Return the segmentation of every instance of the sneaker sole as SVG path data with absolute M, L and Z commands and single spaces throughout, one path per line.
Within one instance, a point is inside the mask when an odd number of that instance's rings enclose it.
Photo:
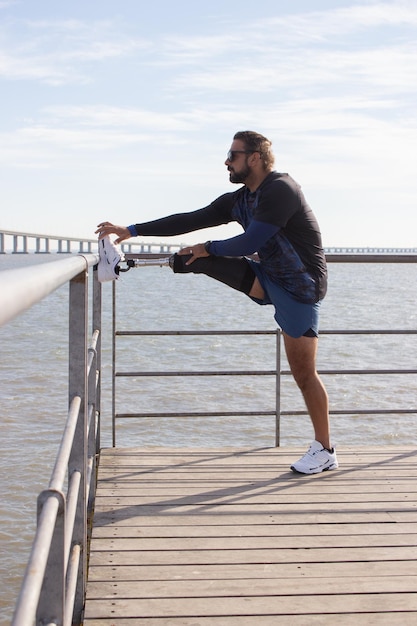
M 324 473 L 322 472 L 333 470 L 338 468 L 338 464 L 332 464 L 331 466 L 325 467 L 321 469 L 318 469 L 313 471 L 305 472 L 298 470 L 293 466 L 289 468 L 295 473 L 301 474 L 304 475 L 311 475 L 319 473 Z

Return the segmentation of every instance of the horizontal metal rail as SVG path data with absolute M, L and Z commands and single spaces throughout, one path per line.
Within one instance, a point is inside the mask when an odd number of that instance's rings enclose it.
M 92 254 L 90 255 L 78 256 L 48 263 L 4 271 L 0 272 L 1 303 L 0 310 L 0 327 L 46 297 L 89 267 L 94 266 L 98 261 L 98 255 Z
M 382 253 L 349 253 L 351 254 L 343 253 L 338 254 L 336 253 L 326 253 L 326 260 L 330 263 L 417 263 L 417 255 L 414 250 L 410 253 L 393 254 L 388 252 Z
M 140 371 L 116 371 L 115 377 L 165 377 L 209 377 L 232 376 L 276 376 L 276 370 L 214 370 L 172 371 Z M 399 374 L 417 374 L 417 369 L 319 369 L 317 374 L 324 375 L 368 375 Z M 288 375 L 292 375 L 289 370 L 281 370 L 280 374 L 283 376 Z
M 230 336 L 239 335 L 276 335 L 277 330 L 190 330 L 149 330 L 144 331 L 136 330 L 116 330 L 116 336 L 175 336 L 179 335 L 190 336 L 197 336 L 201 335 L 208 336 L 226 335 Z M 376 335 L 417 334 L 417 330 L 413 329 L 328 329 L 319 331 L 321 335 Z
M 276 416 L 276 410 L 258 410 L 256 411 L 213 411 L 207 412 L 197 411 L 165 412 L 129 413 L 117 413 L 117 418 L 146 418 L 151 417 L 155 418 L 162 417 L 170 418 L 172 417 L 176 418 L 205 417 L 215 417 L 260 416 Z

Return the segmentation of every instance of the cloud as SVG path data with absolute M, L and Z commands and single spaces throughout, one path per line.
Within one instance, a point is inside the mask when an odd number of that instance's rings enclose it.
M 289 92 L 293 97 L 298 93 L 326 88 L 330 93 L 336 93 L 341 89 L 347 92 L 360 89 L 374 98 L 377 92 L 384 97 L 394 89 L 406 94 L 415 93 L 417 81 L 417 48 L 415 33 L 417 22 L 417 6 L 405 4 L 379 3 L 374 5 L 356 6 L 327 11 L 274 17 L 234 29 L 234 35 L 166 39 L 161 47 L 161 53 L 151 62 L 161 65 L 167 64 L 173 69 L 169 87 L 173 93 L 190 86 L 196 90 L 230 94 L 238 92 L 252 95 L 252 101 L 260 93 L 277 94 L 287 98 Z
M 93 80 L 90 68 L 91 63 L 97 63 L 133 55 L 149 45 L 146 41 L 130 37 L 114 28 L 113 24 L 108 22 L 87 23 L 76 20 L 48 21 L 19 22 L 7 21 L 1 28 L 2 49 L 0 49 L 0 77 L 16 80 L 35 80 L 53 85 L 61 85 L 69 83 L 86 83 Z
M 180 132 L 190 129 L 191 123 L 186 113 L 174 114 L 130 107 L 109 105 L 91 105 L 89 106 L 50 106 L 43 109 L 42 115 L 55 123 L 73 124 L 92 127 L 110 127 L 114 128 L 125 127 L 134 131 L 138 129 L 154 132 L 176 131 Z
M 243 60 L 249 51 L 255 51 L 273 59 L 276 52 L 294 49 L 312 49 L 334 44 L 339 48 L 352 48 L 351 34 L 356 33 L 355 45 L 368 48 L 375 44 L 373 36 L 377 31 L 390 27 L 390 33 L 395 32 L 396 27 L 412 27 L 417 25 L 417 5 L 413 4 L 391 2 L 338 8 L 322 11 L 308 11 L 303 13 L 281 14 L 264 18 L 249 22 L 236 22 L 231 32 L 230 25 L 219 22 L 219 30 L 224 29 L 224 34 L 185 37 L 173 36 L 163 37 L 162 42 L 158 40 L 158 46 L 174 64 L 180 62 L 200 62 L 201 58 L 219 58 L 225 55 L 238 53 Z M 282 63 L 285 59 L 275 58 L 275 63 Z
M 409 92 L 415 83 L 417 70 L 415 36 L 405 40 L 395 32 L 397 28 L 413 29 L 417 23 L 417 7 L 410 2 L 370 4 L 270 17 L 249 23 L 237 20 L 232 29 L 220 19 L 215 33 L 211 35 L 180 36 L 172 33 L 144 37 L 130 34 L 132 27 L 118 20 L 87 21 L 69 20 L 6 21 L 1 28 L 3 49 L 0 53 L 0 76 L 15 80 L 31 79 L 54 85 L 95 82 L 93 67 L 113 59 L 125 59 L 143 72 L 152 67 L 158 68 L 166 81 L 162 88 L 168 97 L 189 85 L 199 90 L 214 90 L 229 93 L 238 89 L 244 92 L 259 91 L 268 92 L 293 86 L 314 87 L 326 84 L 335 88 L 346 80 L 365 86 L 370 83 L 384 90 L 393 84 Z M 384 44 L 377 42 L 376 34 L 385 30 Z M 352 50 L 352 33 L 356 44 Z
M 186 143 L 186 134 L 196 129 L 197 119 L 193 114 L 181 113 L 174 114 L 163 113 L 137 108 L 98 105 L 82 106 L 64 106 L 46 106 L 35 117 L 26 120 L 13 131 L 0 133 L 0 163 L 9 168 L 28 169 L 60 169 L 69 165 L 75 170 L 105 167 L 115 170 L 120 166 L 128 172 L 138 167 L 138 160 L 143 166 L 149 158 L 154 168 L 152 155 L 164 146 L 170 148 L 170 155 L 174 145 L 177 156 L 182 145 Z M 133 148 L 136 154 L 130 153 Z

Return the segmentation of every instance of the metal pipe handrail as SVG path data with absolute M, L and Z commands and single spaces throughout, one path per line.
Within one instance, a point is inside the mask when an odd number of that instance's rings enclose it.
M 73 531 L 76 517 L 76 512 L 77 502 L 80 494 L 81 482 L 81 471 L 74 471 L 71 476 L 69 481 L 66 502 L 67 506 L 66 515 L 66 530 L 65 553 L 65 571 L 68 566 L 68 560 L 71 548 Z
M 417 408 L 407 409 L 385 409 L 379 408 L 377 412 L 379 414 L 389 415 L 398 414 L 417 414 Z M 335 410 L 337 409 L 331 411 L 331 414 L 336 415 L 340 415 L 353 414 L 363 415 L 375 413 L 375 411 L 369 411 L 365 409 L 345 410 Z
M 207 417 L 247 417 L 270 416 L 276 416 L 276 410 L 268 410 L 246 411 L 238 410 L 240 411 L 212 411 L 208 412 L 198 411 L 168 412 L 140 413 L 116 413 L 117 418 L 182 418 Z
M 72 545 L 72 548 L 69 557 L 66 580 L 66 585 L 65 590 L 67 603 L 64 608 L 64 615 L 63 626 L 70 626 L 73 622 L 73 608 L 75 603 L 77 583 L 78 574 L 81 557 L 81 548 L 79 544 Z
M 77 395 L 71 402 L 66 423 L 60 445 L 51 477 L 49 488 L 62 490 L 66 476 L 68 463 L 70 455 L 76 427 L 79 415 L 81 404 L 81 398 Z
M 116 371 L 115 376 L 118 377 L 162 377 L 191 377 L 195 376 L 199 377 L 222 376 L 273 376 L 276 374 L 276 370 L 198 370 L 154 371 L 143 371 Z
M 51 544 L 54 531 L 55 523 L 61 503 L 56 496 L 51 496 L 47 500 L 42 508 L 38 522 L 37 530 L 29 559 L 23 584 L 12 622 L 12 626 L 28 626 L 32 624 L 38 603 L 48 559 L 49 552 L 45 548 Z
M 49 295 L 58 288 L 65 284 L 87 268 L 98 263 L 98 254 L 88 254 L 28 267 L 1 271 L 0 276 L 0 292 L 1 296 L 0 317 L 0 327 Z
M 278 330 L 147 330 L 143 331 L 137 330 L 118 330 L 114 333 L 118 336 L 176 336 L 229 335 L 276 335 Z M 320 331 L 320 335 L 329 334 L 337 335 L 341 334 L 368 335 L 393 334 L 417 334 L 417 330 L 413 329 L 325 329 Z
M 276 370 L 207 370 L 177 371 L 116 371 L 115 376 L 118 377 L 179 377 L 203 377 L 236 376 L 276 376 Z M 397 374 L 417 374 L 417 369 L 371 369 L 318 369 L 317 373 L 321 375 L 381 375 L 388 374 L 392 375 Z M 288 370 L 281 370 L 279 374 L 290 376 L 293 374 Z

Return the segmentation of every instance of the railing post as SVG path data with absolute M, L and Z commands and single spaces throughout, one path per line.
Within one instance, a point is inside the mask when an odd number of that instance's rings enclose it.
M 88 276 L 87 271 L 83 271 L 70 281 L 69 307 L 69 404 L 77 395 L 82 400 L 72 450 L 69 461 L 68 472 L 69 477 L 76 471 L 81 472 L 80 491 L 78 498 L 76 516 L 73 535 L 73 545 L 79 545 L 81 553 L 79 567 L 77 586 L 75 594 L 74 617 L 74 624 L 80 623 L 84 604 L 87 572 L 87 509 L 86 502 L 87 486 L 86 482 L 88 445 L 87 438 L 88 405 L 87 398 L 87 392 L 88 386 L 87 375 L 88 289 Z
M 116 445 L 116 378 L 115 374 L 116 366 L 116 281 L 113 281 L 112 288 L 112 446 L 115 447 Z
M 95 496 L 96 486 L 97 460 L 100 451 L 101 421 L 100 417 L 101 411 L 101 320 L 102 296 L 101 284 L 98 280 L 98 276 L 97 271 L 93 271 L 93 298 L 92 321 L 92 344 L 89 349 L 89 360 L 91 364 L 88 375 L 88 417 L 89 421 L 88 438 L 88 503 L 87 512 L 88 518 L 87 522 L 88 526 L 87 532 L 90 536 L 90 517 L 92 513 Z
M 280 406 L 281 392 L 281 332 L 279 327 L 276 332 L 276 405 L 275 428 L 275 446 L 278 447 L 280 446 L 280 426 L 281 410 Z
M 99 332 L 96 348 L 96 361 L 97 383 L 95 390 L 95 409 L 97 417 L 96 450 L 97 455 L 100 451 L 100 434 L 101 422 L 100 418 L 101 414 L 101 359 L 102 333 L 102 288 L 101 284 L 98 280 L 98 275 L 97 271 L 93 271 L 93 306 L 92 329 L 93 334 L 97 329 Z

